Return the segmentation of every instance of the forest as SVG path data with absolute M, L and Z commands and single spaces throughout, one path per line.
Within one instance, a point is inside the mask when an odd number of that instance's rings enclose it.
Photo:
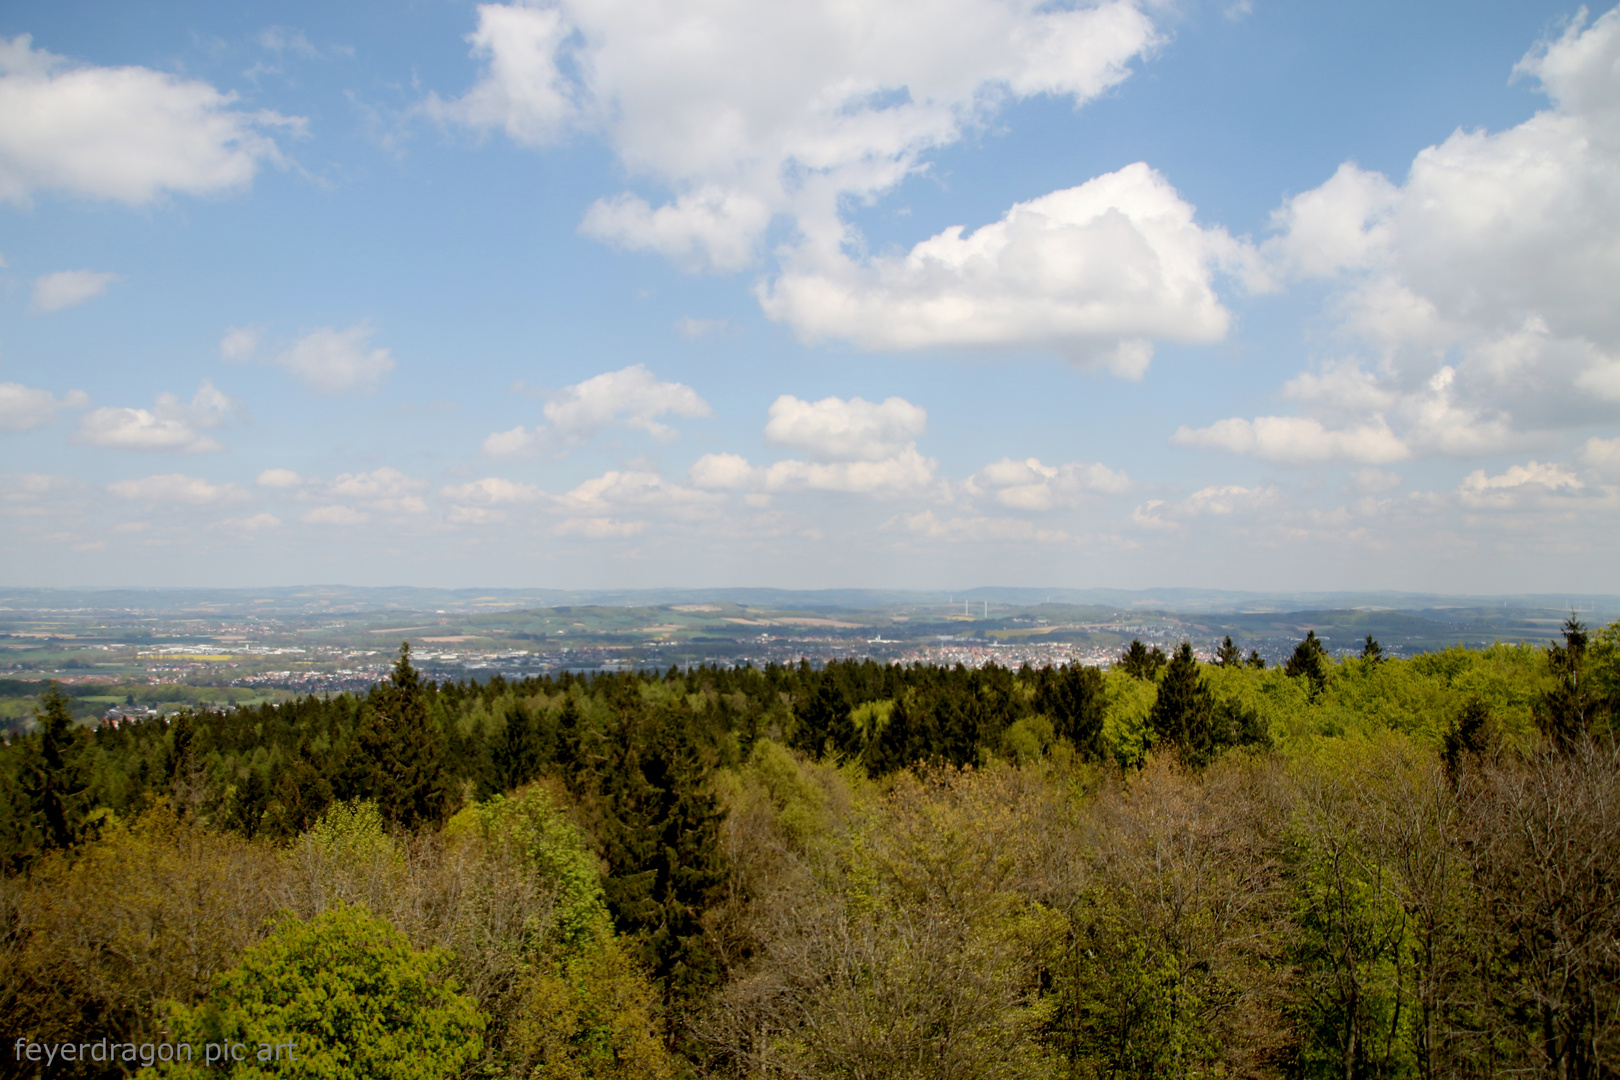
M 1388 657 L 1370 636 L 1359 656 L 1331 657 L 1312 633 L 1278 666 L 1225 644 L 1212 662 L 1134 643 L 1108 669 L 890 666 L 856 661 L 433 684 L 402 647 L 391 677 L 367 692 L 85 728 L 56 690 L 43 696 L 33 730 L 0 745 L 0 1026 L 5 1075 L 587 1078 L 812 1078 L 965 1080 L 1128 1077 L 1611 1077 L 1620 1069 L 1620 622 L 1595 630 L 1570 617 L 1559 642 Z

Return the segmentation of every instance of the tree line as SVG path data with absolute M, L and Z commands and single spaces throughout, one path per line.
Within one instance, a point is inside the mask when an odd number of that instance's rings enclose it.
M 290 1008 L 299 988 L 329 978 L 311 956 L 351 956 L 354 982 L 320 987 L 357 1029 L 393 1024 L 411 1073 L 328 1038 L 318 1075 L 850 1077 L 1335 1076 L 1608 1076 L 1619 1064 L 1620 770 L 1613 733 L 1620 702 L 1620 623 L 1593 634 L 1572 618 L 1553 647 L 1498 646 L 1391 660 L 1370 637 L 1360 656 L 1334 661 L 1311 633 L 1279 668 L 1224 643 L 1212 663 L 1133 642 L 1110 669 L 897 666 L 861 661 L 435 684 L 419 677 L 404 646 L 390 678 L 367 693 L 83 729 L 55 691 L 42 699 L 36 731 L 0 746 L 0 1034 L 42 1043 L 101 1037 L 131 1049 L 161 1040 L 279 1044 L 287 1030 L 329 1021 Z M 66 1076 L 186 1069 L 131 1060 L 57 1063 Z M 8 1075 L 33 1074 L 8 1052 Z

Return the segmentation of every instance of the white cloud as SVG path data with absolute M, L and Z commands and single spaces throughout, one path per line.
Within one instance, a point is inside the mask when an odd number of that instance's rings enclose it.
M 1400 475 L 1372 467 L 1366 467 L 1352 471 L 1349 484 L 1357 491 L 1365 494 L 1374 495 L 1399 487 L 1404 481 Z
M 368 515 L 344 505 L 328 505 L 309 510 L 300 516 L 300 520 L 306 523 L 341 526 L 348 526 L 363 523 L 369 520 Z
M 708 337 L 722 336 L 730 332 L 730 322 L 725 319 L 701 319 L 688 316 L 683 316 L 675 321 L 674 327 L 679 335 L 689 341 L 696 341 Z
M 707 490 L 739 490 L 753 485 L 761 473 L 743 457 L 732 453 L 712 453 L 701 456 L 689 469 L 689 478 L 694 487 Z
M 395 366 L 395 361 L 387 348 L 370 348 L 370 340 L 375 332 L 368 322 L 363 321 L 342 331 L 326 326 L 302 336 L 286 351 L 279 355 L 274 362 L 287 370 L 308 388 L 322 395 L 374 392 Z
M 1262 250 L 1275 272 L 1286 277 L 1328 276 L 1346 269 L 1366 269 L 1386 255 L 1391 241 L 1390 213 L 1399 202 L 1399 190 L 1382 174 L 1364 170 L 1347 161 L 1321 186 L 1294 197 L 1271 214 L 1272 227 L 1279 234 L 1264 244 Z
M 82 391 L 72 390 L 60 400 L 44 389 L 30 388 L 18 383 L 4 382 L 0 384 L 0 432 L 22 432 L 43 426 L 53 421 L 58 411 L 64 408 L 83 408 L 89 404 L 89 399 Z
M 28 34 L 0 41 L 0 198 L 25 204 L 34 192 L 49 190 L 137 205 L 147 203 L 167 192 L 209 194 L 247 185 L 263 161 L 282 164 L 282 155 L 268 131 L 302 132 L 303 121 L 267 111 L 248 113 L 235 107 L 235 98 L 204 83 L 145 68 L 77 66 L 42 49 L 36 51 Z
M 1072 506 L 1086 495 L 1113 495 L 1127 492 L 1132 486 L 1128 477 L 1099 463 L 1089 464 L 1072 463 L 1059 466 L 1047 466 L 1035 458 L 1020 460 L 1005 458 L 979 469 L 963 486 L 969 495 L 987 494 L 1000 504 L 1010 509 L 1043 512 L 1059 506 Z
M 49 474 L 29 473 L 25 474 L 0 474 L 0 499 L 10 502 L 34 503 L 45 496 L 74 487 L 78 483 L 69 477 Z
M 107 490 L 118 497 L 149 502 L 176 502 L 197 505 L 211 505 L 237 501 L 247 497 L 235 484 L 214 484 L 204 479 L 176 473 L 115 482 L 109 485 Z
M 1539 463 L 1533 460 L 1526 464 L 1512 466 L 1505 473 L 1489 477 L 1484 470 L 1477 470 L 1469 474 L 1458 487 L 1458 496 L 1463 505 L 1472 508 L 1507 508 L 1517 505 L 1523 495 L 1548 493 L 1563 489 L 1570 492 L 1579 491 L 1585 486 L 1572 472 L 1556 465 Z
M 210 380 L 203 380 L 191 401 L 183 404 L 172 392 L 159 394 L 153 409 L 103 407 L 84 414 L 72 436 L 73 441 L 101 448 L 146 451 L 208 452 L 223 449 L 217 441 L 197 429 L 218 427 L 228 422 L 238 407 L 237 402 L 214 387 Z
M 1299 465 L 1316 465 L 1343 461 L 1368 464 L 1382 464 L 1405 459 L 1411 452 L 1379 417 L 1374 423 L 1351 429 L 1328 430 L 1318 421 L 1310 418 L 1268 416 L 1251 421 L 1239 418 L 1225 419 L 1203 429 L 1179 428 L 1169 440 L 1176 446 L 1219 449 L 1284 464 Z
M 1044 347 L 1127 378 L 1141 378 L 1152 356 L 1152 341 L 1211 342 L 1225 336 L 1231 318 L 1212 288 L 1215 267 L 1242 268 L 1253 251 L 1218 228 L 1205 230 L 1194 221 L 1194 211 L 1161 175 L 1140 162 L 1075 187 L 1015 205 L 1001 220 L 967 234 L 957 225 L 914 246 L 908 254 L 855 261 L 842 253 L 800 252 L 759 295 L 766 314 L 790 325 L 804 340 L 843 339 L 871 349 L 900 350 L 936 346 L 976 348 Z
M 507 431 L 493 433 L 486 437 L 482 445 L 483 452 L 491 456 L 514 456 L 522 453 L 534 445 L 538 437 L 537 433 L 530 432 L 522 424 Z
M 1179 502 L 1156 499 L 1147 501 L 1132 512 L 1132 520 L 1138 527 L 1162 531 L 1181 531 L 1187 521 L 1202 517 L 1227 517 L 1252 515 L 1273 507 L 1281 500 L 1281 491 L 1275 486 L 1247 487 L 1236 485 L 1214 485 L 1199 490 Z
M 1592 437 L 1587 441 L 1582 450 L 1581 455 L 1584 462 L 1593 468 L 1610 475 L 1620 476 L 1620 438 L 1607 439 Z
M 1417 453 L 1491 456 L 1560 430 L 1620 422 L 1620 315 L 1612 283 L 1620 278 L 1620 85 L 1620 8 L 1588 23 L 1584 14 L 1521 60 L 1514 73 L 1535 80 L 1551 106 L 1505 132 L 1461 131 L 1417 154 L 1401 184 L 1347 162 L 1324 185 L 1290 199 L 1272 218 L 1277 234 L 1261 247 L 1265 267 L 1256 284 L 1326 276 L 1339 286 L 1332 308 L 1346 337 L 1374 353 L 1368 370 L 1353 362 L 1289 384 L 1303 411 L 1329 428 L 1373 430 L 1387 422 L 1395 439 Z M 1311 393 L 1313 377 L 1353 392 L 1350 397 Z M 1377 457 L 1343 448 L 1331 457 L 1373 461 Z
M 937 463 L 933 458 L 925 458 L 913 447 L 909 446 L 894 456 L 881 460 L 864 460 L 828 462 L 780 461 L 763 468 L 763 487 L 770 492 L 812 490 L 873 495 L 919 493 L 935 487 Z
M 1042 528 L 1027 520 L 1015 518 L 993 518 L 985 516 L 940 518 L 932 510 L 904 516 L 900 521 L 908 531 L 931 539 L 964 542 L 1066 544 L 1074 542 L 1074 537 L 1066 531 Z
M 865 494 L 913 494 L 946 489 L 936 478 L 937 462 L 919 453 L 914 440 L 926 430 L 926 410 L 895 396 L 874 404 L 858 397 L 846 400 L 831 396 L 814 403 L 784 394 L 771 405 L 765 433 L 770 442 L 809 451 L 813 461 L 791 459 L 758 466 L 734 453 L 710 453 L 698 459 L 688 473 L 695 488 L 716 491 L 750 489 L 752 504 L 761 504 L 769 494 L 808 490 Z
M 109 285 L 122 279 L 119 274 L 79 270 L 50 273 L 39 277 L 34 284 L 30 306 L 33 311 L 43 313 L 56 311 L 76 306 L 103 294 Z
M 542 146 L 581 130 L 601 132 L 630 173 L 666 186 L 673 198 L 659 206 L 631 193 L 600 201 L 587 215 L 584 230 L 619 246 L 657 251 L 693 268 L 738 269 L 753 260 L 764 231 L 778 214 L 793 217 L 806 243 L 833 251 L 847 236 L 838 201 L 881 194 L 924 166 L 926 155 L 981 127 L 1007 101 L 1045 94 L 1087 102 L 1127 77 L 1129 64 L 1157 41 L 1151 18 L 1132 0 L 1059 8 L 1031 0 L 929 0 L 903 5 L 850 5 L 831 0 L 771 5 L 712 0 L 626 5 L 606 0 L 564 0 L 556 5 L 484 4 L 470 42 L 486 66 L 478 83 L 457 101 L 428 100 L 429 113 L 479 129 L 501 129 L 516 142 Z
M 536 501 L 543 497 L 543 492 L 535 486 L 496 477 L 488 477 L 467 484 L 447 486 L 441 490 L 441 495 L 461 503 L 482 506 L 492 506 Z
M 711 411 L 708 403 L 691 388 L 681 383 L 660 381 L 641 363 L 620 370 L 601 374 L 565 388 L 549 400 L 543 408 L 544 415 L 559 435 L 568 442 L 583 442 L 601 429 L 616 422 L 648 433 L 662 440 L 674 439 L 676 432 L 656 419 L 661 416 L 706 417 Z
M 666 482 L 656 473 L 634 470 L 620 471 L 614 470 L 580 484 L 566 494 L 552 498 L 557 510 L 584 517 L 606 518 L 622 508 L 659 509 L 681 516 L 706 515 L 724 498 L 717 494 Z
M 263 471 L 257 476 L 255 482 L 258 486 L 279 489 L 287 489 L 299 487 L 304 483 L 303 478 L 295 471 L 283 468 L 272 468 Z
M 621 521 L 609 518 L 597 517 L 569 519 L 558 524 L 551 530 L 554 535 L 563 536 L 581 536 L 594 539 L 624 538 L 636 535 L 645 530 L 646 521 Z
M 259 513 L 249 517 L 228 519 L 220 521 L 218 526 L 246 535 L 252 535 L 280 528 L 283 524 L 280 518 L 268 513 Z
M 875 461 L 896 456 L 910 446 L 926 429 L 927 411 L 897 396 L 875 404 L 858 397 L 846 401 L 832 396 L 813 403 L 788 395 L 780 395 L 771 406 L 765 432 L 767 439 L 776 444 L 807 450 L 822 461 L 853 460 Z
M 418 515 L 427 513 L 426 502 L 417 494 L 426 487 L 425 482 L 411 477 L 394 468 L 385 466 L 366 472 L 340 474 L 326 486 L 324 494 L 330 498 L 359 500 L 370 510 L 393 515 Z
M 451 507 L 446 520 L 453 524 L 485 525 L 502 523 L 508 519 L 505 511 L 486 507 L 473 507 L 461 505 L 456 505 Z
M 219 352 L 221 359 L 228 363 L 244 363 L 252 359 L 256 352 L 263 336 L 264 327 L 255 325 L 228 327 L 219 343 Z
M 259 44 L 270 52 L 292 52 L 307 58 L 319 57 L 320 52 L 309 40 L 303 31 L 295 28 L 272 25 L 261 29 L 258 36 Z

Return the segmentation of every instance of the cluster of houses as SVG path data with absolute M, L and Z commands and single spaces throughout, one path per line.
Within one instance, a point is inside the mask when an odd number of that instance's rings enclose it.
M 149 719 L 159 716 L 159 711 L 154 707 L 125 704 L 111 707 L 104 712 L 102 719 L 103 725 L 117 728 L 122 722 Z

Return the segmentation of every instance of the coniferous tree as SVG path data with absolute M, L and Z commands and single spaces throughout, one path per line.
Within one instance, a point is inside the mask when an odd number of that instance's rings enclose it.
M 655 725 L 640 708 L 623 710 L 608 741 L 614 760 L 601 775 L 599 846 L 608 870 L 603 882 L 604 898 L 619 930 L 638 939 L 642 962 L 672 1006 L 688 1000 L 718 977 L 718 964 L 704 936 L 701 917 L 725 876 L 719 843 L 723 812 L 711 787 L 709 770 L 690 735 L 691 715 L 686 709 L 675 705 L 665 707 Z
M 1161 742 L 1176 747 L 1184 762 L 1194 767 L 1200 767 L 1208 762 L 1216 749 L 1215 702 L 1198 671 L 1190 643 L 1184 641 L 1169 662 L 1149 719 L 1150 724 Z
M 526 708 L 514 704 L 507 710 L 504 728 L 491 747 L 491 764 L 496 792 L 511 792 L 538 776 L 542 762 L 542 751 L 537 721 Z
M 1166 665 L 1166 657 L 1159 647 L 1155 646 L 1150 649 L 1142 644 L 1140 640 L 1134 639 L 1121 655 L 1117 662 L 1121 669 L 1132 676 L 1148 681 L 1153 681 L 1162 667 Z
M 817 680 L 815 687 L 797 713 L 797 721 L 791 745 L 815 757 L 826 753 L 847 754 L 856 749 L 856 734 L 851 718 L 852 705 L 845 685 L 843 664 L 833 660 L 810 678 Z
M 902 687 L 894 698 L 892 710 L 879 739 L 868 745 L 867 764 L 873 775 L 882 775 L 937 758 L 939 741 L 931 696 L 922 686 Z
M 656 733 L 652 781 L 660 793 L 658 816 L 660 828 L 655 897 L 659 907 L 658 922 L 648 937 L 654 978 L 664 987 L 667 1003 L 685 1002 L 718 980 L 719 965 L 705 937 L 701 919 L 726 876 L 720 845 L 720 830 L 724 814 L 711 786 L 710 773 L 690 734 L 689 718 L 684 709 L 668 708 Z
M 1381 663 L 1384 659 L 1384 651 L 1380 643 L 1370 633 L 1366 636 L 1361 655 L 1361 659 L 1375 663 Z
M 232 825 L 250 839 L 258 833 L 270 798 L 269 786 L 260 770 L 249 765 L 245 770 L 245 776 L 240 777 L 232 797 L 229 811 Z
M 1469 700 L 1443 739 L 1441 757 L 1448 778 L 1455 783 L 1465 762 L 1469 759 L 1482 757 L 1491 750 L 1496 740 L 1494 720 L 1489 706 L 1477 696 Z
M 1224 668 L 1234 668 L 1243 666 L 1243 658 L 1241 650 L 1234 643 L 1231 637 L 1227 634 L 1217 652 L 1215 663 Z
M 1305 639 L 1299 643 L 1283 669 L 1288 677 L 1304 676 L 1310 681 L 1313 699 L 1325 687 L 1328 665 L 1326 649 L 1315 635 L 1314 630 L 1309 630 Z
M 555 765 L 571 789 L 578 793 L 577 783 L 582 771 L 589 768 L 585 726 L 573 694 L 571 685 L 565 684 L 562 695 L 563 701 L 556 723 L 556 744 Z
M 448 806 L 444 769 L 445 745 L 444 732 L 427 710 L 425 688 L 416 669 L 410 664 L 408 643 L 403 644 L 388 683 L 375 688 L 368 703 L 369 713 L 351 745 L 341 783 L 345 797 L 372 799 L 386 818 L 408 829 L 434 825 L 444 819 Z
M 81 745 L 73 726 L 70 701 L 54 680 L 41 698 L 36 717 L 40 731 L 37 753 L 26 784 L 43 849 L 62 849 L 73 845 L 82 822 L 82 797 L 86 787 L 80 760 Z
M 293 836 L 307 830 L 320 818 L 335 796 L 333 778 L 328 767 L 306 737 L 300 741 L 290 760 L 280 770 L 274 785 L 273 800 L 261 825 L 279 836 Z
M 1096 668 L 1068 663 L 1060 668 L 1045 670 L 1038 683 L 1034 709 L 1052 719 L 1055 735 L 1068 740 L 1085 759 L 1096 760 L 1102 756 L 1102 727 L 1106 704 L 1102 675 Z
M 1568 752 L 1587 734 L 1600 728 L 1608 715 L 1608 704 L 1596 690 L 1585 671 L 1585 662 L 1589 639 L 1585 625 L 1572 613 L 1563 628 L 1564 645 L 1549 645 L 1546 650 L 1549 667 L 1556 680 L 1554 686 L 1535 704 L 1534 715 L 1538 727 L 1557 750 Z
M 166 775 L 171 785 L 180 780 L 195 767 L 194 745 L 196 736 L 193 714 L 187 709 L 180 712 L 173 722 L 172 735 L 165 765 Z
M 1259 653 L 1257 649 L 1252 649 L 1244 665 L 1251 669 L 1260 670 L 1266 669 L 1266 663 L 1263 657 Z
M 604 899 L 621 933 L 646 933 L 657 924 L 659 912 L 656 895 L 658 859 L 660 855 L 659 800 L 661 794 L 644 775 L 639 725 L 621 716 L 616 734 L 608 743 L 613 752 L 611 763 L 599 776 L 600 786 L 598 844 L 607 870 L 603 880 Z

